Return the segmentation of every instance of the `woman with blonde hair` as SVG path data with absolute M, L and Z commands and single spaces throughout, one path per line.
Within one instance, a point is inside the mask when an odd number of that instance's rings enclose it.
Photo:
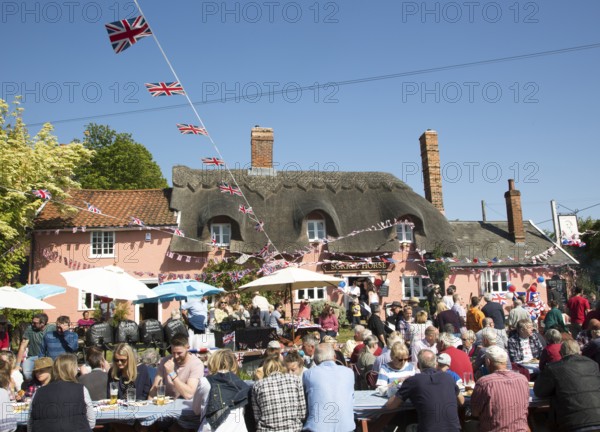
M 0 352 L 0 359 L 8 362 L 11 368 L 11 388 L 14 392 L 18 392 L 20 390 L 24 380 L 22 373 L 20 371 L 16 361 L 16 357 L 14 353 L 5 349 Z
M 11 382 L 10 371 L 10 366 L 5 360 L 0 360 L 0 407 L 2 407 L 2 414 L 0 417 L 0 430 L 2 431 L 11 432 L 16 430 L 17 424 L 16 419 L 11 410 L 7 408 L 11 404 L 10 389 Z
M 152 385 L 148 368 L 145 364 L 137 364 L 137 357 L 132 347 L 126 343 L 120 343 L 115 348 L 113 354 L 113 363 L 109 372 L 109 378 L 107 388 L 107 394 L 109 394 L 110 382 L 118 382 L 118 399 L 126 399 L 127 390 L 135 387 L 137 400 L 146 400 Z
M 410 355 L 407 346 L 402 342 L 397 342 L 391 347 L 390 354 L 391 361 L 382 365 L 380 369 L 376 384 L 377 387 L 386 387 L 393 385 L 401 386 L 403 381 L 411 376 L 415 375 L 416 371 L 415 366 L 410 361 Z
M 208 359 L 209 376 L 201 378 L 193 398 L 192 407 L 196 415 L 200 416 L 201 422 L 198 432 L 216 431 L 221 432 L 247 432 L 244 416 L 245 408 L 248 402 L 250 387 L 237 376 L 238 364 L 235 354 L 229 349 L 215 351 Z
M 307 411 L 306 402 L 301 380 L 298 376 L 288 373 L 285 364 L 277 357 L 270 357 L 263 364 L 264 378 L 254 384 L 252 391 L 252 405 L 257 428 L 257 432 L 274 431 L 301 432 Z
M 418 341 L 422 340 L 425 336 L 425 332 L 426 328 L 432 325 L 432 323 L 428 318 L 428 314 L 426 310 L 422 310 L 416 313 L 415 322 L 410 324 L 411 332 L 411 344 L 414 340 Z
M 28 432 L 39 432 L 86 431 L 90 432 L 95 425 L 96 416 L 89 393 L 85 386 L 77 382 L 77 357 L 73 354 L 61 354 L 55 359 L 52 369 L 52 381 L 47 385 L 39 388 L 35 393 L 31 402 L 27 427 Z

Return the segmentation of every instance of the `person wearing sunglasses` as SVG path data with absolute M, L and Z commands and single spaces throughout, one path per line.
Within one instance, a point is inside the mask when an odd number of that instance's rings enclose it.
M 107 395 L 109 390 L 111 382 L 118 382 L 118 399 L 126 399 L 127 389 L 136 388 L 136 400 L 147 400 L 152 384 L 147 366 L 143 364 L 138 365 L 136 355 L 132 347 L 125 343 L 121 343 L 116 346 L 113 355 L 113 363 L 110 370 L 107 391 Z
M 416 374 L 415 366 L 410 361 L 409 351 L 404 342 L 397 342 L 391 347 L 390 354 L 391 361 L 381 366 L 376 384 L 377 388 L 393 386 L 400 387 L 404 380 Z

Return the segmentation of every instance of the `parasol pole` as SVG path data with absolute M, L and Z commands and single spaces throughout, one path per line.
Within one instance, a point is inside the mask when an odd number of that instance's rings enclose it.
M 292 288 L 292 284 L 288 284 L 289 290 L 290 301 L 291 309 L 290 317 L 291 317 L 292 339 L 292 343 L 294 344 L 295 340 L 295 328 L 294 324 L 293 307 Z

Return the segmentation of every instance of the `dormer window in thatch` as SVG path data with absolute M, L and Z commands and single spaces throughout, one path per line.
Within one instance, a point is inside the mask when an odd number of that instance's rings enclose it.
M 396 238 L 400 243 L 404 243 L 409 244 L 414 242 L 414 235 L 415 231 L 421 227 L 421 223 L 419 219 L 414 216 L 404 214 L 397 219 L 402 222 L 396 225 Z
M 212 243 L 216 246 L 229 246 L 232 240 L 241 240 L 239 226 L 235 221 L 226 216 L 219 216 L 211 219 L 208 224 L 210 231 L 210 238 Z
M 311 212 L 307 217 L 307 232 L 308 240 L 312 242 L 320 241 L 326 239 L 327 234 L 326 229 L 325 217 L 319 212 Z

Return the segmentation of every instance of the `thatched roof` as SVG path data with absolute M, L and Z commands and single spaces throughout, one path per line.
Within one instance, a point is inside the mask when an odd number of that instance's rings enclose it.
M 477 258 L 485 261 L 497 258 L 503 261 L 499 265 L 513 266 L 518 265 L 534 265 L 531 258 L 546 251 L 555 245 L 530 221 L 524 221 L 525 241 L 524 245 L 516 245 L 508 231 L 508 222 L 504 221 L 485 222 L 479 221 L 453 221 L 449 223 L 455 231 L 456 243 L 449 249 L 460 262 L 451 264 L 451 266 L 465 267 L 469 266 L 481 267 L 482 263 L 466 263 L 465 259 Z M 548 259 L 538 260 L 536 265 L 553 265 L 576 264 L 578 263 L 561 248 L 556 248 L 554 255 L 548 255 Z
M 393 175 L 379 172 L 318 172 L 290 171 L 280 172 L 273 176 L 261 175 L 251 175 L 245 170 L 234 170 L 233 173 L 258 218 L 263 221 L 270 238 L 280 251 L 294 251 L 309 246 L 306 230 L 306 217 L 312 212 L 318 211 L 325 216 L 328 236 L 335 238 L 389 219 L 408 218 L 415 223 L 415 239 L 418 246 L 422 244 L 432 250 L 435 243 L 451 243 L 454 237 L 450 225 L 442 214 L 430 203 Z M 177 252 L 202 252 L 210 249 L 210 236 L 209 222 L 216 217 L 228 217 L 232 225 L 232 238 L 230 249 L 239 252 L 254 253 L 266 243 L 264 234 L 256 232 L 254 228 L 255 223 L 237 210 L 243 202 L 241 198 L 222 194 L 217 186 L 222 182 L 231 183 L 231 178 L 226 170 L 194 170 L 184 166 L 174 166 L 173 171 L 173 192 L 170 207 L 180 212 L 180 226 L 188 237 L 198 238 L 202 242 L 195 242 L 185 238 L 173 238 L 170 249 Z M 330 243 L 329 252 L 362 253 L 377 253 L 398 251 L 394 227 L 385 230 L 365 233 Z

